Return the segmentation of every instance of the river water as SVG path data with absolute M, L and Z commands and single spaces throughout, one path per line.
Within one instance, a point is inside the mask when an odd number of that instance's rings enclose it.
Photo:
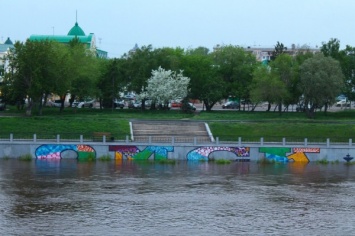
M 235 163 L 224 165 L 208 162 L 179 162 L 174 165 L 149 162 L 77 162 L 73 160 L 63 160 L 58 162 L 42 161 L 27 162 L 16 160 L 0 160 L 0 235 L 227 235 L 354 235 L 355 223 L 355 165 L 347 165 L 343 163 L 323 165 L 313 163 L 305 165 L 293 163 L 285 164 Z

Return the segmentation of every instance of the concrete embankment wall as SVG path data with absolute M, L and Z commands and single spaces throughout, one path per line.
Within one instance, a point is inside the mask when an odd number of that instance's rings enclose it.
M 337 161 L 344 162 L 346 156 L 351 157 L 355 157 L 355 147 L 352 143 L 346 144 L 336 144 L 332 145 L 328 143 L 324 144 L 279 144 L 261 143 L 257 144 L 239 143 L 211 143 L 195 145 L 191 144 L 156 144 L 152 143 L 146 144 L 130 142 L 114 142 L 100 143 L 90 142 L 86 143 L 80 142 L 71 142 L 65 143 L 5 141 L 0 143 L 0 158 L 17 158 L 26 155 L 30 155 L 34 158 L 52 160 L 64 158 L 75 158 L 83 160 L 90 158 L 94 158 L 109 157 L 116 160 L 127 159 L 137 159 L 141 160 L 148 159 L 166 159 L 187 160 L 191 161 L 196 160 L 221 159 L 227 159 L 239 161 L 256 161 L 264 158 L 281 162 L 311 162 L 325 159 L 329 161 Z

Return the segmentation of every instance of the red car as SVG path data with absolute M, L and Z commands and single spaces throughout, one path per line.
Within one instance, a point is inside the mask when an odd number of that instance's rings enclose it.
M 171 107 L 181 107 L 182 105 L 182 103 L 180 102 L 175 101 L 171 103 Z

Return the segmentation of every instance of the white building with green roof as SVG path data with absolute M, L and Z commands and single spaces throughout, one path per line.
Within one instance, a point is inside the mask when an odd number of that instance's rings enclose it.
M 96 40 L 95 36 L 92 32 L 88 35 L 86 35 L 82 29 L 78 24 L 77 21 L 74 26 L 70 29 L 67 35 L 31 35 L 29 39 L 30 41 L 34 41 L 51 40 L 61 43 L 67 44 L 75 38 L 78 38 L 79 41 L 85 45 L 88 50 L 95 52 L 96 56 L 102 58 L 107 58 L 107 52 L 102 50 L 98 49 L 96 45 Z
M 0 84 L 2 83 L 4 72 L 5 74 L 6 61 L 4 59 L 5 57 L 14 46 L 12 40 L 11 42 L 10 38 L 6 38 L 8 39 L 3 43 L 0 43 Z M 1 92 L 0 90 L 0 94 L 1 96 Z

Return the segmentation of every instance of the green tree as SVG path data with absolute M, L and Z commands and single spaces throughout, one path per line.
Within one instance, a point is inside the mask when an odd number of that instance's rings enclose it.
M 53 92 L 56 85 L 54 78 L 58 77 L 58 72 L 57 68 L 59 63 L 57 58 L 59 47 L 57 43 L 50 41 L 31 41 L 28 40 L 24 43 L 16 42 L 9 58 L 9 63 L 11 70 L 11 74 L 8 81 L 9 86 L 13 86 L 12 92 L 14 91 L 13 95 L 15 100 L 22 100 L 26 95 L 28 99 L 28 105 L 26 111 L 26 115 L 31 115 L 34 105 L 39 105 L 39 114 L 42 114 L 42 102 L 49 93 Z
M 349 98 L 350 102 L 355 100 L 355 47 L 350 47 L 352 46 L 347 45 L 345 49 L 342 51 L 343 57 L 341 61 L 340 61 L 342 69 L 344 76 L 345 88 L 344 86 L 343 93 Z
M 283 43 L 281 43 L 278 41 L 273 52 L 272 51 L 271 61 L 275 60 L 278 56 L 284 53 L 285 53 L 286 49 L 287 51 L 287 47 L 285 47 Z
M 278 74 L 273 71 L 269 66 L 261 65 L 254 70 L 253 77 L 253 82 L 251 85 L 251 98 L 254 103 L 259 103 L 263 101 L 268 101 L 268 107 L 267 111 L 270 111 L 271 105 L 273 103 L 280 103 L 287 93 L 287 90 L 284 82 L 282 82 Z
M 297 62 L 294 58 L 287 54 L 280 54 L 275 60 L 270 63 L 271 70 L 273 71 L 285 86 L 286 90 L 283 97 L 278 101 L 278 108 L 281 115 L 282 109 L 282 103 L 287 107 L 291 104 L 297 103 L 300 96 L 301 95 L 297 85 L 298 81 L 298 66 Z
M 188 97 L 202 101 L 207 111 L 210 111 L 215 104 L 220 101 L 225 97 L 225 83 L 221 76 L 216 73 L 218 69 L 214 62 L 211 54 L 208 54 L 208 49 L 200 47 L 195 50 L 191 49 L 187 51 L 185 56 L 183 58 L 182 66 L 184 73 L 191 79 L 190 84 Z
M 328 42 L 322 42 L 322 45 L 320 50 L 324 55 L 325 56 L 329 56 L 335 59 L 337 59 L 339 60 L 341 56 L 340 49 L 340 42 L 339 40 L 335 38 L 331 38 Z
M 126 76 L 124 68 L 125 68 L 125 60 L 123 59 L 114 58 L 109 60 L 102 61 L 102 66 L 101 70 L 102 70 L 100 78 L 98 81 L 97 86 L 99 90 L 99 96 L 101 99 L 104 107 L 109 107 L 114 108 L 114 100 L 119 98 L 119 92 L 124 90 L 123 89 Z
M 224 97 L 232 96 L 238 98 L 239 100 L 244 99 L 249 99 L 249 91 L 250 85 L 252 81 L 252 74 L 255 67 L 258 64 L 254 55 L 253 56 L 250 52 L 246 52 L 243 48 L 236 46 L 230 46 L 232 45 L 219 48 L 214 52 L 212 54 L 214 61 L 214 66 L 216 66 L 218 74 L 225 82 L 225 92 Z
M 88 50 L 85 45 L 79 42 L 75 37 L 69 44 L 69 57 L 67 61 L 68 68 L 66 67 L 70 73 L 67 74 L 68 80 L 70 82 L 70 86 L 65 92 L 63 88 L 56 94 L 59 94 L 63 100 L 69 91 L 71 95 L 70 103 L 72 103 L 76 98 L 83 99 L 90 97 L 91 98 L 97 97 L 99 95 L 99 91 L 96 86 L 98 82 L 100 75 L 100 65 L 103 64 L 99 62 L 104 59 L 97 58 L 95 54 Z
M 306 113 L 309 118 L 314 118 L 314 112 L 316 107 L 333 102 L 337 94 L 339 94 L 344 83 L 343 78 L 343 74 L 339 62 L 334 59 L 330 57 L 326 57 L 322 54 L 318 54 L 313 57 L 308 59 L 301 65 L 300 70 L 300 82 L 299 87 L 304 97 L 304 103 L 306 106 Z

